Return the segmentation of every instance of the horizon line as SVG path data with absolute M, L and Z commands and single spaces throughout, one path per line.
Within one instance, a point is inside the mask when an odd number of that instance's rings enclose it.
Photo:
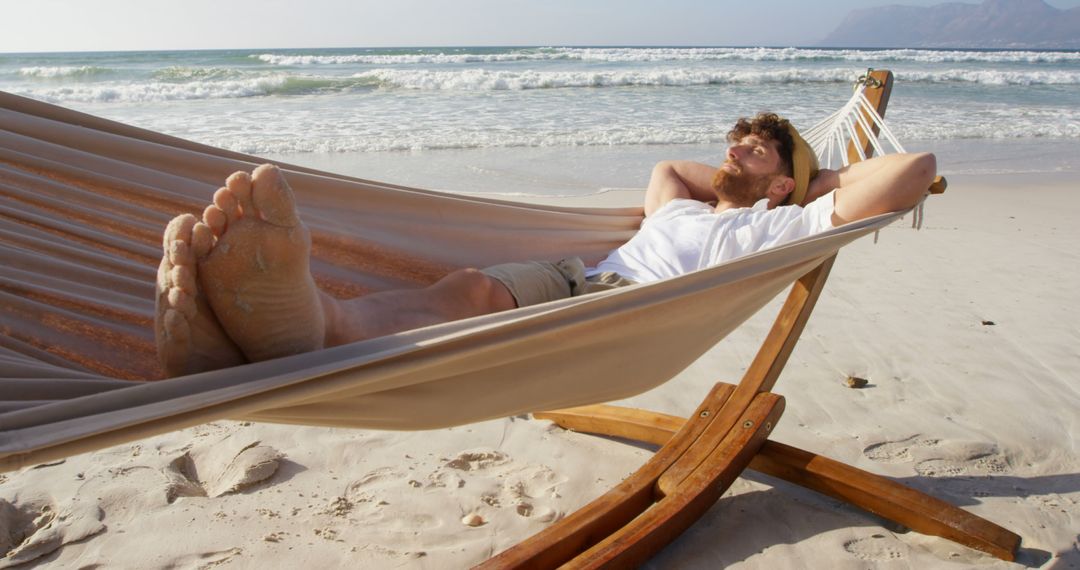
M 74 54 L 148 53 L 258 51 L 288 50 L 293 51 L 336 50 L 390 50 L 461 49 L 474 48 L 497 49 L 537 49 L 554 48 L 587 49 L 622 48 L 641 49 L 675 48 L 682 49 L 755 49 L 815 49 L 838 50 L 911 50 L 944 51 L 1034 51 L 1047 52 L 1058 51 L 1073 52 L 1080 51 L 1080 47 L 1032 47 L 1018 46 L 1010 47 L 914 46 L 871 46 L 762 44 L 555 44 L 516 45 L 477 44 L 435 45 L 337 46 L 315 47 L 245 47 L 223 48 L 111 49 L 107 50 L 95 49 L 32 51 L 0 51 L 0 56 Z

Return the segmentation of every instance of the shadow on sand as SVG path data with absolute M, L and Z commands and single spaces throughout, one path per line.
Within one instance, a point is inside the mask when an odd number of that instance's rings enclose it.
M 783 548 L 839 529 L 884 527 L 896 535 L 911 532 L 902 526 L 842 502 L 751 470 L 743 473 L 744 479 L 773 487 L 723 498 L 679 538 L 647 564 L 644 568 L 722 568 L 748 560 L 768 549 Z M 950 477 L 933 478 L 921 477 L 895 478 L 898 482 L 959 506 L 979 505 L 984 497 L 1022 497 L 1080 492 L 1080 474 L 1062 474 L 1027 478 L 1010 476 Z M 1070 548 L 1054 553 L 1022 545 L 1017 554 L 1016 563 L 1028 568 L 1039 568 L 1053 561 L 1053 567 L 1070 568 L 1080 567 L 1080 551 Z M 969 562 L 975 566 L 990 563 L 997 559 L 950 542 L 949 547 L 936 553 L 926 550 L 929 556 L 941 556 L 946 549 L 950 554 L 942 562 Z M 885 562 L 887 553 L 881 552 L 882 560 L 876 560 L 873 553 L 854 548 L 862 535 L 884 539 L 883 535 L 855 532 L 844 545 L 846 551 L 837 552 L 837 558 L 851 557 L 852 562 Z

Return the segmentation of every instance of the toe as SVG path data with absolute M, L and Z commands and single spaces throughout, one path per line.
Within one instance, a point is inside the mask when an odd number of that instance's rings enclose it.
M 296 211 L 294 198 L 291 189 L 285 180 L 280 170 L 274 165 L 266 164 L 259 167 L 254 171 L 252 179 L 252 199 L 260 218 L 274 225 L 289 227 L 297 225 L 299 219 Z
M 232 225 L 241 217 L 241 210 L 235 194 L 229 188 L 221 188 L 213 195 L 213 204 L 224 213 L 227 220 L 227 224 Z
M 228 225 L 227 216 L 222 210 L 212 203 L 204 210 L 203 217 L 203 224 L 209 228 L 214 236 L 221 236 L 225 231 Z
M 159 265 L 156 277 L 155 287 L 160 301 L 163 295 L 165 295 L 171 287 L 171 271 L 172 265 L 167 256 L 165 256 Z
M 242 215 L 251 213 L 253 208 L 251 203 L 252 187 L 252 177 L 246 172 L 240 171 L 234 173 L 227 178 L 226 183 L 226 188 L 230 191 L 239 207 Z
M 189 324 L 186 318 L 176 311 L 168 310 L 164 314 L 159 332 L 161 336 L 158 341 L 168 348 L 167 350 L 159 350 L 159 358 L 163 367 L 171 377 L 185 372 L 191 337 Z
M 195 295 L 197 291 L 195 264 L 189 265 L 180 265 L 174 266 L 170 272 L 170 283 L 172 287 L 176 287 L 190 295 Z
M 184 265 L 190 266 L 194 263 L 195 258 L 187 241 L 176 240 L 169 243 L 167 251 L 170 263 L 173 267 Z
M 198 220 L 193 214 L 183 214 L 172 219 L 167 226 L 163 234 L 163 250 L 167 253 L 171 252 L 176 242 L 189 242 L 191 238 L 191 231 Z M 171 259 L 171 263 L 177 263 L 176 259 Z
M 177 287 L 173 287 L 168 291 L 167 300 L 168 304 L 172 311 L 187 319 L 191 319 L 195 318 L 197 311 L 196 301 L 193 297 Z
M 199 259 L 205 258 L 209 253 L 214 243 L 214 235 L 212 230 L 207 224 L 199 222 L 195 225 L 192 230 L 191 248 L 195 257 Z

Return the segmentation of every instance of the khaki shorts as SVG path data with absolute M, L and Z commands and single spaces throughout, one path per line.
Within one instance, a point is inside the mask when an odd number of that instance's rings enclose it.
M 517 303 L 518 308 L 542 303 L 611 289 L 635 283 L 613 272 L 605 272 L 586 278 L 584 264 L 580 258 L 574 257 L 555 262 L 519 262 L 502 264 L 482 269 L 483 273 L 498 280 L 506 286 Z

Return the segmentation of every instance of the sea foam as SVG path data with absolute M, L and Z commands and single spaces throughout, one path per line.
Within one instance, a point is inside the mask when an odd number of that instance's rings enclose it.
M 171 68 L 155 72 L 154 80 L 139 82 L 103 81 L 81 81 L 63 85 L 49 83 L 27 84 L 11 88 L 16 93 L 53 102 L 160 101 L 303 95 L 315 93 L 337 93 L 374 88 L 439 91 L 494 91 L 583 88 L 662 87 L 684 87 L 718 85 L 781 85 L 850 83 L 854 76 L 849 68 L 806 69 L 795 67 L 767 70 L 716 70 L 676 67 L 669 68 L 580 71 L 496 70 L 481 68 L 445 70 L 379 68 L 346 76 L 327 76 L 287 73 L 254 73 L 223 69 L 203 69 Z M 1080 71 L 1043 71 L 947 69 L 931 71 L 896 71 L 897 80 L 906 83 L 967 83 L 994 86 L 1080 85 Z
M 484 69 L 471 69 L 456 71 L 443 71 L 400 69 L 380 69 L 359 73 L 353 77 L 376 79 L 385 87 L 431 90 L 514 90 L 589 87 L 669 86 L 680 87 L 700 85 L 785 83 L 822 83 L 851 82 L 852 70 L 844 68 L 825 70 L 805 70 L 796 68 L 768 71 L 716 71 L 682 68 L 634 70 L 560 71 L 504 71 Z
M 270 75 L 250 76 L 245 79 L 207 80 L 173 80 L 136 83 L 111 82 L 69 85 L 61 87 L 23 87 L 12 89 L 18 94 L 56 103 L 75 102 L 140 102 L 242 98 L 281 95 L 300 95 L 322 91 L 332 92 L 377 87 L 377 81 L 363 78 L 345 78 L 294 76 L 282 73 Z
M 747 86 L 762 85 L 788 86 L 850 83 L 855 74 L 847 67 L 807 68 L 795 66 L 772 69 L 709 69 L 698 66 L 654 67 L 637 66 L 625 69 L 567 70 L 555 71 L 530 69 L 510 70 L 475 67 L 454 70 L 413 68 L 379 68 L 346 75 L 317 75 L 286 72 L 254 72 L 223 68 L 170 67 L 154 72 L 152 79 L 140 81 L 104 80 L 79 74 L 97 72 L 58 68 L 34 68 L 26 75 L 51 80 L 26 82 L 8 87 L 12 92 L 52 102 L 134 102 L 240 98 L 342 93 L 375 89 L 468 92 L 561 89 L 607 89 L 641 87 Z M 955 68 L 928 70 L 896 70 L 897 81 L 906 84 L 970 84 L 994 87 L 1023 86 L 1080 86 L 1080 70 L 1062 70 L 969 69 Z M 77 79 L 64 83 L 59 81 L 73 77 Z
M 689 125 L 637 125 L 630 121 L 614 124 L 578 125 L 571 129 L 553 124 L 513 129 L 489 128 L 481 123 L 469 128 L 428 128 L 433 120 L 424 115 L 405 125 L 397 125 L 361 118 L 351 123 L 346 121 L 322 128 L 312 125 L 284 130 L 301 134 L 290 136 L 251 136 L 240 126 L 222 122 L 217 125 L 217 132 L 204 132 L 202 138 L 209 144 L 252 154 L 295 153 L 329 153 L 452 150 L 496 148 L 622 147 L 705 144 L 724 147 L 726 130 L 715 124 Z M 1044 138 L 1080 140 L 1080 111 L 1054 121 L 1047 120 L 1049 113 L 1010 112 L 1003 110 L 984 120 L 974 120 L 959 113 L 937 116 L 935 121 L 909 114 L 896 116 L 890 125 L 900 140 L 1010 140 Z
M 483 69 L 471 69 L 451 71 L 411 69 L 379 69 L 357 73 L 353 77 L 377 80 L 384 87 L 435 90 L 500 90 L 592 87 L 663 86 L 786 84 L 815 83 L 850 83 L 853 78 L 852 69 L 844 67 L 815 69 L 792 67 L 780 69 L 760 70 L 713 70 L 689 68 L 577 71 L 540 71 L 534 70 L 510 71 Z M 958 82 L 991 85 L 1080 85 L 1080 71 L 1029 71 L 948 69 L 935 71 L 896 71 L 897 79 L 905 82 L 948 83 Z
M 283 66 L 331 65 L 361 64 L 384 65 L 419 64 L 450 64 L 504 62 L 531 61 L 558 59 L 568 59 L 570 57 L 544 53 L 523 53 L 481 54 L 448 54 L 442 53 L 420 54 L 373 54 L 307 55 L 262 54 L 253 57 L 268 64 Z
M 23 67 L 18 70 L 18 74 L 23 77 L 52 79 L 57 78 L 92 78 L 113 73 L 112 69 L 103 67 L 93 66 L 34 66 L 30 67 Z
M 444 64 L 562 60 L 622 63 L 633 63 L 675 61 L 717 61 L 786 62 L 790 61 L 823 62 L 836 61 L 851 62 L 974 63 L 1008 64 L 1080 62 L 1080 53 L 1071 51 L 997 51 L 902 49 L 834 49 L 753 47 L 749 48 L 577 48 L 550 47 L 546 48 L 522 48 L 496 53 L 472 52 L 456 50 L 419 50 L 415 53 L 305 54 L 286 54 L 268 53 L 252 55 L 254 59 L 273 65 L 286 66 L 366 64 L 373 65 Z

